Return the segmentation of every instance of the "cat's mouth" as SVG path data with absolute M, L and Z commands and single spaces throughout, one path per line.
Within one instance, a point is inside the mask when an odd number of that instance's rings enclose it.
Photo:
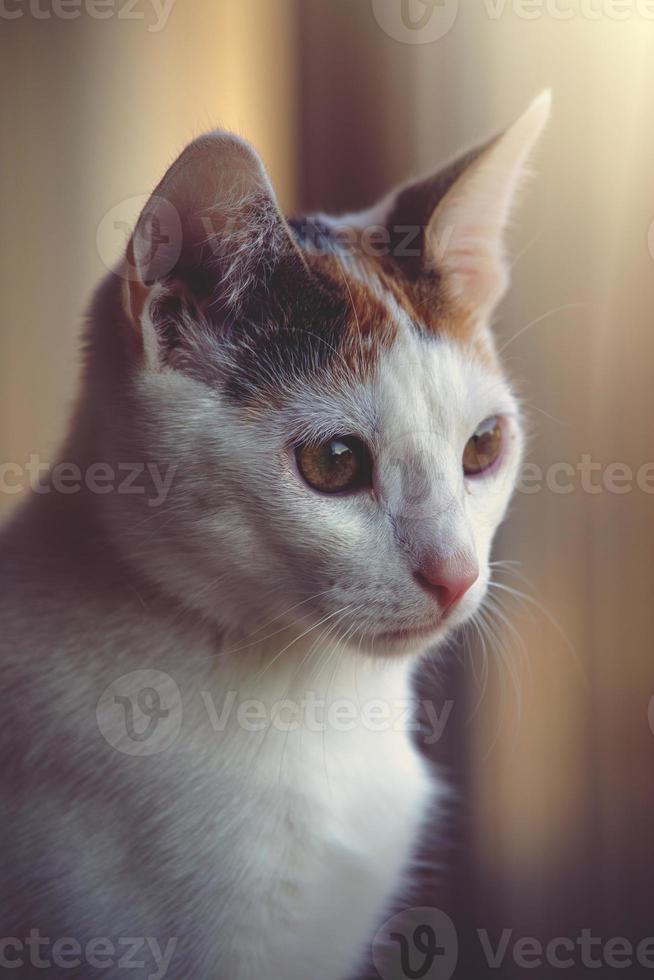
M 445 613 L 427 624 L 409 625 L 392 629 L 378 631 L 364 635 L 364 641 L 373 651 L 376 645 L 386 649 L 394 644 L 405 649 L 422 643 L 423 648 L 431 642 L 435 643 L 449 633 L 467 619 L 469 613 L 462 616 L 455 609 L 452 615 Z
M 439 619 L 427 625 L 412 627 L 408 626 L 397 629 L 379 631 L 364 638 L 372 645 L 379 643 L 383 645 L 392 644 L 410 644 L 422 640 L 436 639 L 442 633 L 445 626 L 445 619 Z

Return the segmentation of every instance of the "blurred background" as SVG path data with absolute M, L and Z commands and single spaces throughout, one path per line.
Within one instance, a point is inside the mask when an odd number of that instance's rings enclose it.
M 498 316 L 498 339 L 525 403 L 531 431 L 528 459 L 547 475 L 539 491 L 518 493 L 496 547 L 497 582 L 528 594 L 525 601 L 498 589 L 497 639 L 488 638 L 488 677 L 479 641 L 421 677 L 425 690 L 453 707 L 443 739 L 432 752 L 460 789 L 449 822 L 428 832 L 417 902 L 448 911 L 458 931 L 461 953 L 456 977 L 483 977 L 487 970 L 477 930 L 485 929 L 496 947 L 504 929 L 545 942 L 554 937 L 578 938 L 585 927 L 603 942 L 623 936 L 635 944 L 654 934 L 654 655 L 654 256 L 654 121 L 654 4 L 641 0 L 489 0 L 467 5 L 450 0 L 147 0 L 58 0 L 6 0 L 0 11 L 2 166 L 0 177 L 0 461 L 26 462 L 32 452 L 51 461 L 75 398 L 81 319 L 95 284 L 124 247 L 126 230 L 161 174 L 189 139 L 216 124 L 239 131 L 259 148 L 287 211 L 352 209 L 368 204 L 398 180 L 435 168 L 448 157 L 510 123 L 543 88 L 552 87 L 555 109 L 512 231 L 513 287 Z M 510 951 L 491 976 L 520 977 L 525 973 Z M 611 976 L 616 967 L 576 964 L 571 975 Z M 0 492 L 0 518 L 16 506 L 17 494 Z M 539 978 L 561 973 L 553 964 L 537 969 Z M 642 963 L 626 968 L 627 975 L 650 974 Z

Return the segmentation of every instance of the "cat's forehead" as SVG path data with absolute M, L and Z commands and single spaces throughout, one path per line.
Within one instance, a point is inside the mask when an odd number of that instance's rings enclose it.
M 311 286 L 307 288 L 305 276 L 296 283 L 292 267 L 282 271 L 232 335 L 232 371 L 226 390 L 232 401 L 262 406 L 280 405 L 306 385 L 333 392 L 355 387 L 386 384 L 390 391 L 400 388 L 429 400 L 439 375 L 447 376 L 448 350 L 453 350 L 478 363 L 485 372 L 497 377 L 499 369 L 486 333 L 477 331 L 468 314 L 452 305 L 436 274 L 430 283 L 417 284 L 403 278 L 391 263 L 371 256 L 351 237 L 345 246 L 337 230 L 321 218 L 291 223 L 305 264 L 311 274 Z
M 336 366 L 326 373 L 308 379 L 290 398 L 281 415 L 281 425 L 295 430 L 306 439 L 318 439 L 339 431 L 352 431 L 371 440 L 378 449 L 402 453 L 412 448 L 445 448 L 448 443 L 458 445 L 462 434 L 471 432 L 482 419 L 497 414 L 515 414 L 516 405 L 512 392 L 502 374 L 492 371 L 468 349 L 445 335 L 429 337 L 415 329 L 402 310 L 395 310 L 395 328 L 392 342 L 384 347 L 366 372 L 357 376 Z

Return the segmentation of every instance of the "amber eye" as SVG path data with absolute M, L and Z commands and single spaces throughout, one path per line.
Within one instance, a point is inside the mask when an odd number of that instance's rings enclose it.
M 502 446 L 503 433 L 501 424 L 498 418 L 494 416 L 488 418 L 481 423 L 473 435 L 466 444 L 463 455 L 463 468 L 466 476 L 473 477 L 481 474 L 492 466 L 499 456 Z
M 354 490 L 371 484 L 372 463 L 368 449 L 360 439 L 354 436 L 337 437 L 317 445 L 304 445 L 296 448 L 296 457 L 299 470 L 305 481 L 313 488 L 324 493 L 336 493 Z

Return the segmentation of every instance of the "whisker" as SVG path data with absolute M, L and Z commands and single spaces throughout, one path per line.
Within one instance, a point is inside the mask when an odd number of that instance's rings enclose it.
M 334 586 L 328 589 L 314 594 L 287 608 L 242 638 L 246 641 L 255 637 L 257 633 L 271 625 L 285 616 L 290 612 L 309 602 L 334 591 Z M 269 639 L 284 632 L 288 629 L 288 624 L 274 631 L 256 639 L 253 643 L 244 642 L 241 646 L 231 647 L 223 652 L 227 653 L 235 653 L 254 645 L 261 645 Z M 300 618 L 307 618 L 303 614 Z
M 507 595 L 539 612 L 558 634 L 572 658 L 578 673 L 587 688 L 589 683 L 587 674 L 579 658 L 576 648 L 559 623 L 545 605 L 535 598 L 519 589 L 492 579 L 489 586 Z M 531 587 L 531 585 L 525 575 L 506 567 L 505 571 L 511 571 Z
M 258 672 L 254 679 L 259 679 L 272 665 L 278 661 L 280 657 L 290 649 L 293 645 L 306 636 L 323 623 L 338 615 L 350 607 L 346 606 L 338 610 L 332 612 L 300 634 L 278 652 L 274 658 L 266 664 L 262 671 Z
M 499 349 L 498 354 L 500 355 L 516 340 L 531 328 L 542 322 L 549 317 L 557 313 L 568 310 L 578 308 L 591 309 L 593 304 L 586 302 L 576 302 L 563 304 L 544 313 L 528 323 L 520 329 Z

